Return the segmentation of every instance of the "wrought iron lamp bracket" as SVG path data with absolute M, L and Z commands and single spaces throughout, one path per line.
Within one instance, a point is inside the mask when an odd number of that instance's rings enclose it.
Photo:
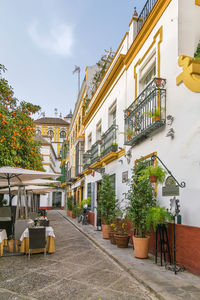
M 169 175 L 175 180 L 179 187 L 184 188 L 186 187 L 186 184 L 183 180 L 180 184 L 175 177 L 174 177 L 172 173 L 166 166 L 162 161 L 157 155 L 153 154 L 151 157 L 151 160 L 154 161 L 155 161 L 156 157 L 163 166 L 166 170 Z

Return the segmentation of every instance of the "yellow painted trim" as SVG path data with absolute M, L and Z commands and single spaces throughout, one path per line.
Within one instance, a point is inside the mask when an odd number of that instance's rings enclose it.
M 125 154 L 125 149 L 123 149 L 117 152 L 111 152 L 109 153 L 105 156 L 98 162 L 97 162 L 92 165 L 90 165 L 90 169 L 87 169 L 83 171 L 84 176 L 85 175 L 89 175 L 88 174 L 92 173 L 93 170 L 92 169 L 103 167 L 113 161 L 119 158 Z
M 60 185 L 61 188 L 66 186 L 66 182 L 65 182 Z
M 136 160 L 135 161 L 135 166 L 136 166 L 138 162 L 145 160 L 149 158 L 153 155 L 157 155 L 157 152 L 152 152 L 154 153 L 151 153 Z M 155 196 L 157 196 L 157 182 L 156 184 L 155 182 L 154 187 Z M 157 158 L 156 156 L 154 163 L 155 167 L 157 166 Z
M 178 85 L 182 82 L 184 83 L 187 88 L 193 92 L 195 92 L 200 93 L 200 60 L 195 60 L 194 58 L 182 55 L 179 58 L 178 62 L 179 66 L 183 68 L 183 69 L 182 73 L 177 76 L 176 80 L 176 84 Z
M 108 76 L 108 77 L 98 94 L 95 100 L 91 106 L 89 110 L 84 118 L 82 123 L 85 126 L 91 118 L 101 102 L 104 98 L 106 94 L 114 82 L 114 81 L 124 65 L 124 59 L 125 55 L 121 54 L 120 55 L 115 65 Z
M 135 39 L 128 51 L 125 58 L 126 70 L 127 70 L 135 57 L 140 50 L 152 31 L 157 23 L 161 17 L 172 0 L 160 0 L 155 3 L 154 7 L 151 11 L 145 23 Z
M 133 15 L 129 24 L 129 28 L 134 20 L 137 21 L 138 19 L 138 17 L 134 16 Z
M 195 4 L 198 6 L 200 6 L 200 0 L 195 0 Z
M 138 93 L 138 88 L 137 84 L 138 78 L 137 80 L 138 76 L 136 70 L 137 66 L 139 66 L 144 60 L 150 51 L 154 46 L 156 43 L 157 38 L 160 34 L 160 40 L 158 41 L 157 50 L 157 76 L 160 77 L 160 45 L 163 40 L 163 27 L 161 26 L 154 36 L 153 39 L 153 41 L 141 59 L 138 60 L 134 67 L 134 71 L 135 87 L 135 100 L 137 97 Z

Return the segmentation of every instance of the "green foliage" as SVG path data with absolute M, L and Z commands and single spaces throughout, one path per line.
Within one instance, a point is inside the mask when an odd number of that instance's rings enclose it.
M 103 218 L 105 224 L 110 224 L 115 215 L 116 209 L 118 204 L 115 198 L 115 191 L 114 191 L 112 186 L 112 182 L 109 175 L 105 174 L 104 174 L 102 178 L 101 186 L 99 192 L 99 200 L 97 209 L 100 217 Z
M 112 142 L 111 145 L 113 147 L 118 147 L 118 143 L 114 142 Z
M 6 79 L 2 77 L 2 73 L 6 72 L 6 68 L 2 65 L 0 65 L 0 167 L 3 166 L 22 167 L 22 168 L 38 170 L 44 170 L 42 164 L 42 157 L 40 154 L 40 144 L 34 140 L 35 133 L 34 122 L 35 121 L 29 116 L 39 111 L 40 107 L 27 102 L 19 102 L 14 96 L 14 92 L 12 88 L 8 83 Z
M 73 197 L 71 196 L 67 198 L 67 208 L 68 210 L 72 210 L 73 204 Z
M 150 177 L 148 176 L 156 176 L 157 178 L 157 182 L 159 183 L 163 183 L 165 179 L 166 173 L 160 166 L 155 167 L 151 165 L 149 166 L 148 166 L 143 170 L 140 172 L 141 176 L 140 175 L 139 180 L 142 180 L 146 178 L 146 179 Z
M 153 194 L 153 190 L 148 178 L 145 177 L 141 178 L 141 172 L 145 169 L 146 169 L 148 165 L 148 161 L 142 161 L 137 164 L 133 170 L 133 172 L 132 179 L 130 184 L 130 188 L 128 192 L 128 198 L 129 202 L 128 211 L 128 215 L 130 219 L 132 222 L 133 227 L 137 236 L 141 237 L 145 237 L 145 235 L 147 231 L 147 226 L 146 221 L 147 215 L 149 208 L 150 208 L 156 205 L 156 200 Z
M 128 130 L 125 132 L 125 135 L 132 136 L 136 135 L 134 134 L 136 133 L 132 130 L 130 129 L 126 129 Z
M 200 41 L 199 41 L 196 52 L 194 53 L 194 57 L 198 59 L 200 59 Z
M 162 207 L 156 206 L 154 207 L 153 207 L 148 210 L 146 222 L 147 224 L 147 230 L 150 231 L 153 229 L 155 232 L 157 225 L 161 224 L 165 224 L 168 222 L 172 221 L 173 219 L 172 215 L 164 208 Z

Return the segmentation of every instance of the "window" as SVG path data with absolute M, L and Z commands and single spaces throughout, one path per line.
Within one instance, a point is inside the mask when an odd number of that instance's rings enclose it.
M 88 136 L 88 150 L 90 150 L 92 145 L 92 134 L 91 132 Z
M 101 140 L 101 122 L 100 120 L 96 126 L 96 141 Z
M 53 137 L 54 133 L 53 130 L 48 130 L 47 135 Z
M 60 138 L 66 138 L 66 132 L 65 131 L 61 131 L 60 134 Z
M 112 187 L 115 193 L 115 174 L 111 174 L 113 175 L 110 175 L 110 178 L 112 183 Z
M 113 125 L 116 125 L 116 100 L 109 109 L 108 119 L 108 123 L 109 127 Z
M 36 131 L 36 135 L 39 136 L 41 136 L 41 130 L 37 129 Z
M 140 85 L 139 83 L 140 88 L 140 92 L 142 92 L 146 87 L 156 76 L 156 55 L 155 50 L 148 59 L 143 65 L 141 69 L 140 70 Z

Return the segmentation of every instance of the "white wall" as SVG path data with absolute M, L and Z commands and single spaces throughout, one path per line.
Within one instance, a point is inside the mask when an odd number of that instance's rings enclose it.
M 178 65 L 178 58 L 182 51 L 188 55 L 193 55 L 194 51 L 194 45 L 200 36 L 199 25 L 200 15 L 197 23 L 197 16 L 199 13 L 200 7 L 195 6 L 194 1 L 182 0 L 179 1 L 173 0 L 168 7 L 143 46 L 121 78 L 106 99 L 104 103 L 88 125 L 85 130 L 86 140 L 88 135 L 92 132 L 92 145 L 96 142 L 95 135 L 95 128 L 100 119 L 102 120 L 102 132 L 108 130 L 108 109 L 114 100 L 117 99 L 117 123 L 119 126 L 119 133 L 124 131 L 124 118 L 123 110 L 129 106 L 133 101 L 135 92 L 134 67 L 138 60 L 142 58 L 153 41 L 155 34 L 163 26 L 163 40 L 160 45 L 161 58 L 161 77 L 167 80 L 166 88 L 167 92 L 166 105 L 166 115 L 172 115 L 174 119 L 173 123 L 162 128 L 131 149 L 132 158 L 129 165 L 125 156 L 105 166 L 106 173 L 111 174 L 116 173 L 116 198 L 123 199 L 124 195 L 128 190 L 126 183 L 122 183 L 122 171 L 127 171 L 130 179 L 135 160 L 156 151 L 158 155 L 163 161 L 179 182 L 186 181 L 186 188 L 180 189 L 180 200 L 182 220 L 183 224 L 187 225 L 200 226 L 199 210 L 200 180 L 200 121 L 199 117 L 200 105 L 200 95 L 187 89 L 183 83 L 176 87 L 176 77 L 183 71 Z M 158 188 L 158 199 L 163 206 L 169 207 L 169 197 L 161 197 L 161 185 Z M 97 181 L 101 179 L 101 175 L 95 172 L 95 176 L 88 175 L 85 179 L 85 183 Z M 123 147 L 124 138 L 123 134 L 118 134 L 118 146 Z M 174 139 L 166 136 L 170 128 L 174 128 L 175 134 Z M 158 36 L 155 43 L 156 54 L 158 55 L 158 44 L 160 37 Z M 192 33 L 185 28 L 192 28 Z M 125 146 L 127 152 L 131 147 Z M 187 20 L 187 26 L 183 21 Z M 136 70 L 139 72 L 139 66 Z M 183 37 L 183 30 L 185 34 Z

